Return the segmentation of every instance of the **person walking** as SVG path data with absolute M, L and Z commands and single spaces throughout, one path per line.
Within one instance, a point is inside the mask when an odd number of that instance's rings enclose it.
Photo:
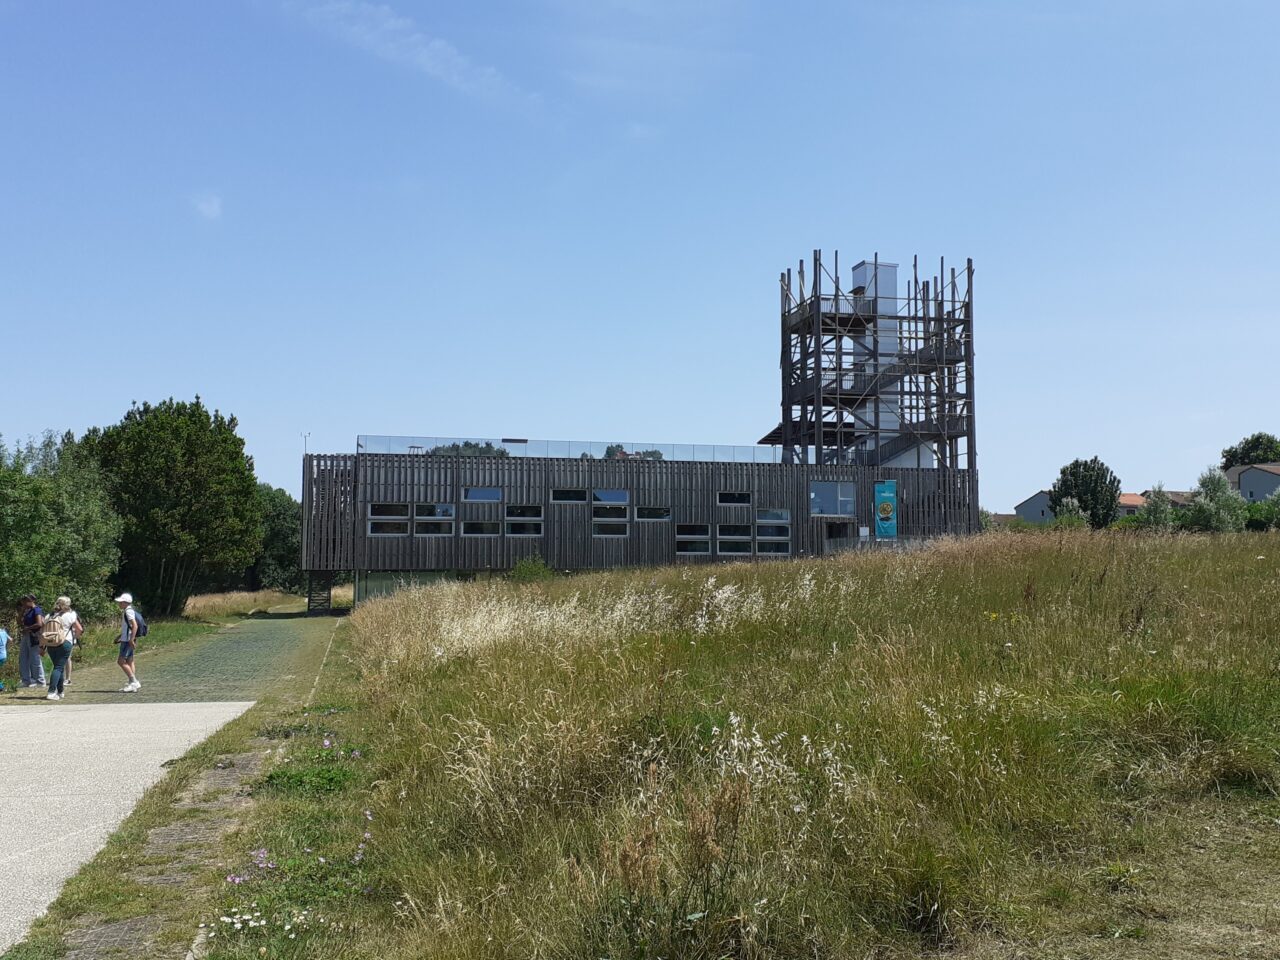
M 40 634 L 44 624 L 43 610 L 38 604 L 34 595 L 28 594 L 22 598 L 22 616 L 20 636 L 19 669 L 21 686 L 29 688 L 46 687 L 45 670 L 40 648 Z
M 52 665 L 46 700 L 60 701 L 64 695 L 66 667 L 72 652 L 75 639 L 83 633 L 83 627 L 67 596 L 61 596 L 56 599 L 53 610 L 47 618 L 41 634 L 41 646 L 50 658 Z
M 128 682 L 119 692 L 137 692 L 142 685 L 137 678 L 134 662 L 139 625 L 136 613 L 132 606 L 133 600 L 131 593 L 124 592 L 114 600 L 122 612 L 121 636 L 118 642 L 120 646 L 117 663 L 125 674 Z
M 10 641 L 10 636 L 3 626 L 0 626 L 0 669 L 4 666 L 7 661 L 8 655 L 8 645 Z M 5 690 L 4 680 L 0 679 L 0 693 Z

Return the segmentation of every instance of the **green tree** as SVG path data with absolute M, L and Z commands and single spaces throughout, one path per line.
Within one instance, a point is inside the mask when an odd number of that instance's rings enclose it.
M 1172 502 L 1162 483 L 1157 483 L 1150 491 L 1145 503 L 1137 515 L 1140 527 L 1153 532 L 1166 532 L 1174 528 L 1174 520 Z
M 1257 432 L 1243 439 L 1238 443 L 1223 450 L 1221 468 L 1224 472 L 1236 466 L 1263 463 L 1280 462 L 1280 438 L 1265 432 Z
M 1247 516 L 1245 525 L 1246 529 L 1259 532 L 1280 529 L 1280 489 L 1267 499 L 1247 504 Z
M 1054 511 L 1055 517 L 1052 526 L 1061 529 L 1069 529 L 1084 528 L 1088 523 L 1085 513 L 1077 499 L 1071 496 L 1067 496 L 1060 501 L 1058 506 Z
M 249 589 L 271 589 L 293 592 L 300 590 L 303 578 L 300 563 L 301 504 L 286 491 L 260 482 L 257 489 L 261 515 L 261 546 L 257 557 L 246 578 Z
M 1049 506 L 1056 517 L 1062 517 L 1061 508 L 1066 498 L 1073 498 L 1077 503 L 1089 525 L 1095 529 L 1105 528 L 1115 519 L 1120 495 L 1120 482 L 1112 470 L 1098 458 L 1087 460 L 1078 459 L 1061 468 L 1060 474 L 1050 490 Z
M 143 597 L 155 613 L 176 613 L 197 587 L 246 570 L 258 555 L 261 538 L 261 509 L 251 458 L 245 454 L 243 441 L 236 433 L 237 419 L 206 408 L 198 396 L 191 402 L 169 399 L 157 404 L 134 405 L 117 425 L 88 432 L 81 443 L 99 464 L 113 503 L 123 520 L 122 561 L 116 583 Z
M 1192 501 L 1185 512 L 1183 523 L 1188 530 L 1216 533 L 1243 531 L 1248 511 L 1248 505 L 1238 492 L 1232 489 L 1226 476 L 1221 470 L 1211 467 L 1203 473 L 1199 479 Z
M 10 451 L 0 444 L 0 601 L 7 606 L 24 593 L 34 593 L 46 606 L 60 593 L 70 596 L 80 613 L 89 619 L 108 613 L 111 605 L 107 579 L 117 565 L 121 522 L 111 505 L 95 462 L 80 449 L 68 433 L 59 441 L 47 433 L 39 443 L 31 442 Z

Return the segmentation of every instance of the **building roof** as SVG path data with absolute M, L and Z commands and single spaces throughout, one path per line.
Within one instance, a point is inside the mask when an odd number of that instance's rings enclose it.
M 1119 497 L 1119 506 L 1140 508 L 1146 505 L 1146 498 L 1143 494 L 1133 493 L 1121 493 Z
M 1257 469 L 1271 474 L 1280 475 L 1280 463 L 1273 462 L 1254 464 L 1238 465 L 1227 470 L 1226 474 L 1232 483 L 1238 485 L 1239 477 L 1245 472 L 1251 469 Z
M 1015 505 L 1015 511 L 1020 507 L 1041 495 L 1049 495 L 1049 490 L 1040 490 Z

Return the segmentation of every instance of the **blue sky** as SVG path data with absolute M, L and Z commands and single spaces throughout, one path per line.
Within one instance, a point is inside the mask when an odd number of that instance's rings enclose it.
M 1101 455 L 1131 489 L 1189 486 L 1224 446 L 1259 428 L 1279 432 L 1277 289 L 1280 6 L 1263 2 L 900 2 L 798 3 L 595 0 L 496 3 L 157 0 L 115 3 L 0 0 L 0 319 L 9 347 L 0 431 L 6 438 L 117 421 L 132 401 L 196 395 L 237 417 L 262 479 L 298 492 L 303 430 L 312 450 L 351 451 L 357 432 L 750 443 L 778 421 L 777 273 L 818 247 L 856 259 L 976 261 L 977 424 L 984 505 L 1006 511 L 1077 456 Z M 63 375 L 56 390 L 39 371 L 51 360 Z

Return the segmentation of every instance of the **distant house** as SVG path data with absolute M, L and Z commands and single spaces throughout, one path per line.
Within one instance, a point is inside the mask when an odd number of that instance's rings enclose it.
M 1121 493 L 1119 499 L 1117 510 L 1117 518 L 1136 515 L 1146 505 L 1146 498 L 1143 494 L 1129 493 Z
M 1179 510 L 1186 509 L 1191 503 L 1194 497 L 1194 491 L 1181 491 L 1165 490 L 1164 492 L 1170 500 L 1171 507 L 1175 510 Z M 1152 490 L 1147 490 L 1142 492 L 1141 496 L 1144 502 L 1151 497 Z
M 1056 518 L 1049 505 L 1049 490 L 1040 490 L 1017 505 L 1014 511 L 1017 518 L 1030 523 L 1043 524 L 1050 523 Z
M 1265 500 L 1280 489 L 1280 463 L 1266 463 L 1233 467 L 1225 471 L 1233 489 L 1237 490 L 1244 499 L 1251 502 Z

